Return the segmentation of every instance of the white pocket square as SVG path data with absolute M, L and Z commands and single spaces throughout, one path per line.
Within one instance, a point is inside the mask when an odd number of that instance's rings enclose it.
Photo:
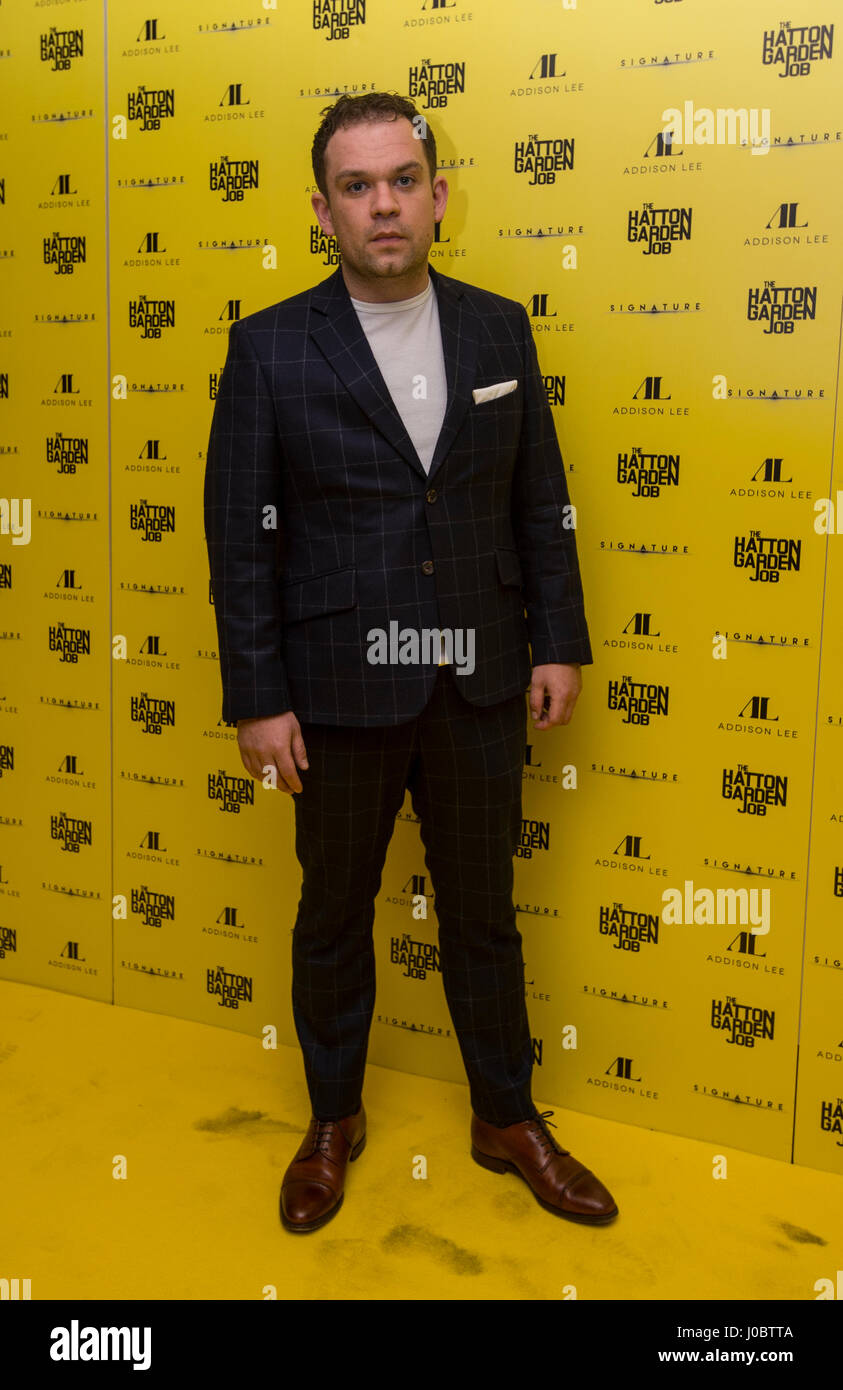
M 474 389 L 472 394 L 475 403 L 482 403 L 488 400 L 494 399 L 514 391 L 518 385 L 518 379 L 497 383 L 484 387 Z

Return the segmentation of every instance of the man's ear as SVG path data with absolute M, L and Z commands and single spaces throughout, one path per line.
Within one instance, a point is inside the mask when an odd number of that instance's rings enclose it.
M 311 196 L 311 205 L 318 222 L 324 231 L 329 235 L 335 235 L 332 226 L 329 201 L 320 193 L 316 193 Z M 327 218 L 331 225 L 326 227 L 323 220 Z

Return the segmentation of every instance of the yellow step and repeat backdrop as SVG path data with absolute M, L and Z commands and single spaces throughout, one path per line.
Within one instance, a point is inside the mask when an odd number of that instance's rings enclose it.
M 185 0 L 148 9 L 88 0 L 22 0 L 0 6 L 0 494 L 0 977 L 243 1031 L 260 1045 L 297 1044 L 290 1009 L 290 943 L 300 884 L 290 799 L 256 785 L 240 763 L 234 731 L 224 725 L 202 514 L 205 447 L 231 322 L 327 278 L 340 258 L 312 216 L 310 146 L 323 109 L 341 93 L 388 89 L 410 96 L 432 125 L 451 198 L 430 253 L 437 270 L 516 299 L 527 307 L 569 476 L 594 654 L 572 725 L 530 738 L 516 885 L 538 1100 L 843 1173 L 843 480 L 833 464 L 841 341 L 840 13 L 834 3 L 806 0 L 785 24 L 768 0 L 523 0 L 252 0 L 235 6 Z M 440 980 L 434 896 L 408 796 L 390 846 L 377 911 L 378 998 L 368 1057 L 376 1063 L 451 1080 L 465 1079 Z

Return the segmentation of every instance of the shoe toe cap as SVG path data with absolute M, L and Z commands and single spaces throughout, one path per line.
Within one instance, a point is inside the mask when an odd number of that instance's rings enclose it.
M 327 1186 L 312 1181 L 296 1180 L 284 1185 L 281 1195 L 282 1209 L 286 1218 L 293 1223 L 303 1223 L 312 1221 L 322 1216 L 336 1204 L 336 1196 Z
M 611 1193 L 589 1169 L 580 1173 L 568 1184 L 560 1195 L 559 1203 L 563 1210 L 587 1217 L 596 1218 L 617 1214 L 617 1207 Z

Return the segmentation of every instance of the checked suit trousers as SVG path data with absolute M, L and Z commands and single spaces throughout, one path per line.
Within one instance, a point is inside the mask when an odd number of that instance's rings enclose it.
M 466 1071 L 473 1111 L 487 1122 L 502 1127 L 537 1115 L 531 1098 L 532 1044 L 525 1001 L 523 956 L 513 900 L 513 857 L 520 837 L 522 772 L 526 745 L 526 707 L 524 693 L 490 707 L 477 707 L 463 699 L 454 666 L 440 666 L 429 703 L 413 720 L 393 727 L 345 727 L 300 723 L 310 766 L 300 772 L 303 791 L 294 794 L 296 853 L 304 873 L 293 937 L 293 1010 L 313 1112 L 319 1120 L 339 1119 L 356 1111 L 361 1103 L 369 1033 L 375 999 L 374 915 L 386 852 L 408 787 L 417 817 L 435 899 L 443 986 Z

